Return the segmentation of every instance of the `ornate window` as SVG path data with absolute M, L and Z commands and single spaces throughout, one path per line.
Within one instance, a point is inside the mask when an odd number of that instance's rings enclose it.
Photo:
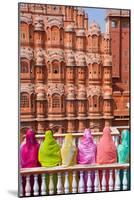
M 93 50 L 92 48 L 93 52 L 97 52 L 98 50 L 98 38 L 95 34 L 92 39 L 92 44 Z
M 26 35 L 23 31 L 21 34 L 21 38 L 23 41 L 24 39 L 25 41 Z
M 26 93 L 22 93 L 20 99 L 20 106 L 23 108 L 28 108 L 29 106 L 29 95 Z
M 21 42 L 28 42 L 29 34 L 29 29 L 28 24 L 27 24 L 23 22 L 23 23 L 20 24 L 20 36 Z
M 59 37 L 60 39 L 59 35 L 59 31 L 58 27 L 54 26 L 52 28 L 52 33 L 51 31 L 52 35 L 51 36 L 52 44 L 59 44 Z
M 93 65 L 93 72 L 96 78 L 96 75 L 98 75 L 98 65 L 99 64 L 95 63 Z
M 94 96 L 93 99 L 93 104 L 95 108 L 98 107 L 97 102 L 97 96 Z
M 56 95 L 53 96 L 52 103 L 52 108 L 60 108 L 60 96 L 56 94 Z
M 58 66 L 54 66 L 53 68 L 53 72 L 54 74 L 58 74 L 59 72 L 59 67 Z
M 24 61 L 22 61 L 21 64 L 21 73 L 28 73 L 29 72 L 28 67 L 28 63 Z
M 53 74 L 57 75 L 55 74 L 59 74 L 59 65 L 58 61 L 53 61 L 52 66 L 52 67 Z

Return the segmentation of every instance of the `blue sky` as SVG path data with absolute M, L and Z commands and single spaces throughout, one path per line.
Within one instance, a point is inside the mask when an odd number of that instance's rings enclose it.
M 96 8 L 84 8 L 84 9 L 88 15 L 89 23 L 90 23 L 94 20 L 100 25 L 102 33 L 103 32 L 105 32 L 105 23 L 106 9 Z

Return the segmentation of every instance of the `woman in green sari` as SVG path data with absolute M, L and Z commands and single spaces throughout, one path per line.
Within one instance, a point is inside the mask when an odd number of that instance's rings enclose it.
M 45 133 L 45 139 L 41 145 L 40 145 L 38 158 L 41 165 L 41 166 L 46 167 L 53 167 L 61 164 L 61 156 L 60 147 L 57 143 L 53 136 L 53 134 L 52 130 L 47 130 Z
M 53 136 L 53 134 L 52 130 L 47 130 L 45 133 L 45 138 L 43 142 L 41 144 L 39 150 L 38 159 L 42 167 L 52 167 L 57 166 L 61 164 L 61 154 L 60 147 L 57 143 Z M 56 193 L 57 179 L 57 174 L 54 174 L 53 177 L 54 189 L 54 193 Z M 48 186 L 49 188 L 49 176 L 50 175 L 46 174 L 46 178 L 47 192 L 47 194 L 49 190 Z
M 130 143 L 129 138 L 130 140 L 130 135 L 129 130 L 123 130 L 121 136 L 121 145 L 120 143 L 117 149 L 118 153 L 118 162 L 121 163 L 125 163 L 129 162 L 129 155 L 130 147 Z
M 121 136 L 121 144 L 119 144 L 117 149 L 118 157 L 118 163 L 122 164 L 125 163 L 129 163 L 130 151 L 130 134 L 129 130 L 123 130 Z M 130 170 L 128 169 L 127 173 L 128 185 L 128 190 L 130 187 L 130 177 L 129 179 Z M 122 184 L 123 178 L 123 170 L 120 170 L 120 176 L 121 182 Z M 121 184 L 121 190 L 123 189 L 123 185 Z

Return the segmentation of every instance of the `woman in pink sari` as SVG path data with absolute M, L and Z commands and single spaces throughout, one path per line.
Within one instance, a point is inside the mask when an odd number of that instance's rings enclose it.
M 35 134 L 32 129 L 28 129 L 26 133 L 26 143 L 23 144 L 20 149 L 20 164 L 22 168 L 27 168 L 36 167 L 40 166 L 38 160 L 38 155 L 39 145 L 35 137 Z
M 117 162 L 117 158 L 116 147 L 114 143 L 111 135 L 111 131 L 109 127 L 105 127 L 103 130 L 103 135 L 101 139 L 100 140 L 100 141 L 97 146 L 97 163 L 100 164 L 108 164 L 115 163 Z
M 96 144 L 94 144 L 92 135 L 91 134 L 91 130 L 89 129 L 85 129 L 84 134 L 78 146 L 78 155 L 77 160 L 78 164 L 95 164 L 96 160 Z M 86 192 L 87 178 L 87 174 L 85 171 L 84 178 L 85 186 L 85 190 Z M 92 183 L 94 180 L 94 173 L 92 173 L 91 175 Z M 93 183 L 92 184 L 93 186 Z
M 103 130 L 103 135 L 101 139 L 100 140 L 100 141 L 97 146 L 97 164 L 110 164 L 115 163 L 117 162 L 117 158 L 116 147 L 114 143 L 111 135 L 111 131 L 109 127 L 105 127 Z M 107 181 L 106 187 L 107 192 L 108 190 L 109 173 L 109 170 L 106 170 L 106 183 Z M 100 180 L 102 180 L 102 171 L 99 172 Z M 114 173 L 113 175 L 113 181 L 114 179 Z M 101 183 L 100 186 L 101 188 Z

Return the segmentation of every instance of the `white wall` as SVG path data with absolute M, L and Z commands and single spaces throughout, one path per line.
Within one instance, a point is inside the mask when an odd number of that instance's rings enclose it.
M 18 49 L 18 30 L 17 26 L 18 22 L 18 0 L 3 0 L 0 4 L 0 200 L 11 200 L 16 198 L 17 186 L 17 169 L 18 171 L 17 162 L 17 150 L 18 124 L 18 84 L 17 86 L 18 78 L 18 61 L 17 57 Z M 36 2 L 48 3 L 69 4 L 83 6 L 103 7 L 128 8 L 132 8 L 132 33 L 134 33 L 134 4 L 132 4 L 132 0 L 127 1 L 125 0 L 87 0 L 76 0 L 78 1 L 70 0 L 37 0 L 39 1 L 34 0 L 34 4 Z M 122 199 L 132 199 L 132 195 L 134 195 L 134 171 L 132 173 L 132 192 L 121 192 L 105 193 L 91 194 L 75 195 L 63 196 L 45 197 L 47 199 L 63 199 L 82 199 L 99 200 L 103 198 L 103 200 L 109 200 L 122 198 Z M 132 102 L 131 107 L 134 110 L 134 73 L 134 67 L 132 67 L 131 70 L 132 83 L 131 94 Z M 132 117 L 131 121 L 132 125 L 132 143 L 134 143 L 134 122 L 134 112 L 132 110 Z M 134 145 L 132 145 L 132 165 L 133 171 L 134 169 Z M 132 36 L 132 49 L 134 49 L 134 34 Z M 134 66 L 133 56 L 131 66 Z M 29 199 L 35 199 L 34 197 Z M 32 3 L 33 1 L 28 0 Z M 23 2 L 28 2 L 24 0 Z M 43 199 L 44 197 L 39 199 Z

